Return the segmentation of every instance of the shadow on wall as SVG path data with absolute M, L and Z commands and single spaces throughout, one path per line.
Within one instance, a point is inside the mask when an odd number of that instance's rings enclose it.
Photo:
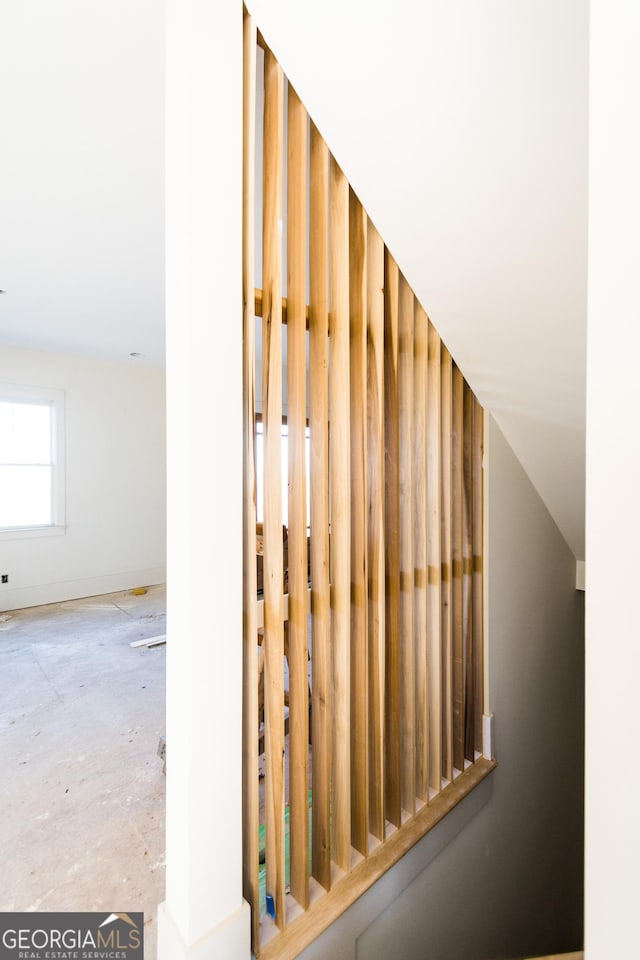
M 301 956 L 300 960 L 490 960 L 554 954 L 581 949 L 583 928 L 584 744 L 584 594 L 575 590 L 575 558 L 495 422 L 489 427 L 488 600 L 491 709 L 495 715 L 495 749 L 498 768 Z

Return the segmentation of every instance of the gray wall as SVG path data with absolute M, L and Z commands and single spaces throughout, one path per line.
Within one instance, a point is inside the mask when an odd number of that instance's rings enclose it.
M 489 628 L 491 708 L 495 716 L 497 769 L 301 956 L 305 960 L 496 960 L 579 949 L 582 941 L 583 811 L 584 594 L 575 591 L 575 559 L 495 423 L 490 424 L 489 485 Z

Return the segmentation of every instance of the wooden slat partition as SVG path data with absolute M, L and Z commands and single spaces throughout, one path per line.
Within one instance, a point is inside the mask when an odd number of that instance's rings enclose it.
M 400 827 L 402 806 L 401 739 L 402 726 L 401 709 L 400 589 L 400 460 L 398 378 L 399 348 L 399 273 L 397 264 L 385 249 L 384 306 L 384 468 L 385 492 L 384 528 L 385 536 L 385 649 L 385 707 L 384 711 L 385 733 L 384 745 L 385 755 L 385 817 L 392 824 Z
M 243 421 L 244 891 L 253 911 L 253 949 L 259 960 L 291 960 L 494 768 L 495 763 L 481 757 L 483 689 L 483 411 L 363 207 L 264 41 L 264 125 L 262 167 L 262 290 L 254 286 L 256 29 L 245 13 L 245 72 L 243 194 Z M 262 318 L 262 398 L 255 398 L 255 315 Z M 264 742 L 264 824 L 259 820 L 258 749 Z M 262 577 L 256 577 L 256 521 L 262 522 Z M 283 251 L 286 247 L 286 299 L 282 296 Z M 284 110 L 287 117 L 287 156 L 283 155 Z M 283 355 L 286 359 L 286 411 L 283 402 Z M 257 444 L 262 444 L 260 476 L 256 470 Z M 282 455 L 286 444 L 288 471 L 283 477 Z M 256 517 L 256 502 L 264 504 L 264 516 Z M 257 840 L 264 835 L 264 858 Z
M 441 636 L 441 449 L 441 341 L 433 325 L 428 321 L 428 413 L 426 458 L 427 469 L 428 555 L 429 673 L 428 677 L 430 757 L 429 778 L 431 790 L 439 792 L 442 784 L 442 687 Z
M 287 351 L 288 497 L 288 635 L 290 756 L 289 760 L 290 834 L 290 887 L 292 896 L 306 909 L 309 897 L 309 828 L 308 805 L 309 773 L 308 603 L 305 441 L 306 419 L 306 199 L 307 114 L 293 88 L 288 85 L 287 185 L 287 280 L 288 302 Z
M 416 299 L 414 315 L 413 428 L 413 528 L 414 552 L 414 627 L 415 649 L 415 701 L 416 711 L 415 734 L 416 795 L 419 799 L 427 801 L 429 797 L 429 775 L 430 755 L 435 759 L 430 750 L 429 715 L 432 692 L 430 688 L 428 668 L 430 638 L 435 635 L 433 622 L 428 625 L 428 597 L 430 573 L 427 526 L 428 522 L 427 485 L 427 382 L 428 354 L 428 317 Z
M 368 592 L 369 724 L 369 796 L 370 832 L 380 840 L 384 839 L 385 829 L 384 792 L 385 776 L 384 758 L 385 622 L 384 460 L 384 244 L 373 224 L 368 220 L 367 231 L 367 498 Z
M 399 283 L 399 320 L 398 395 L 399 419 L 399 475 L 400 497 L 399 508 L 400 594 L 399 629 L 401 649 L 401 712 L 402 806 L 411 816 L 416 811 L 416 704 L 414 614 L 414 532 L 413 509 L 413 409 L 414 295 L 402 274 Z
M 282 334 L 281 311 L 282 289 L 282 248 L 280 240 L 280 225 L 282 220 L 283 72 L 272 53 L 266 49 L 264 59 L 263 210 L 263 294 L 262 357 L 264 472 L 264 545 L 263 568 L 264 596 L 264 676 L 266 776 L 265 780 L 266 852 L 266 892 L 273 899 L 276 925 L 282 929 L 286 922 L 285 894 L 284 796 L 284 637 L 282 607 L 283 584 L 282 579 L 283 562 L 281 486 L 282 372 Z
M 350 659 L 351 578 L 350 573 L 350 485 L 349 374 L 350 366 L 349 343 L 349 189 L 347 180 L 332 157 L 330 167 L 330 338 L 331 366 L 330 393 L 330 484 L 331 560 L 332 724 L 332 787 L 333 821 L 332 855 L 336 864 L 346 872 L 350 867 L 351 855 Z
M 259 797 L 256 773 L 258 765 L 258 703 L 256 577 L 255 545 L 256 531 L 256 489 L 254 440 L 255 384 L 254 304 L 255 172 L 256 27 L 246 10 L 244 20 L 243 153 L 243 692 L 243 893 L 252 910 L 252 948 L 257 949 L 260 911 L 258 899 L 259 841 Z
M 329 890 L 331 881 L 330 839 L 330 782 L 331 768 L 330 745 L 330 643 L 329 628 L 330 596 L 329 592 L 328 467 L 328 247 L 329 155 L 326 145 L 315 126 L 311 123 L 310 138 L 310 303 L 309 392 L 311 447 L 310 471 L 311 497 L 311 594 L 313 671 L 312 694 L 312 771 L 313 793 L 312 818 L 312 874 L 325 889 Z
M 442 775 L 447 780 L 453 780 L 452 665 L 452 462 L 452 360 L 450 352 L 443 343 L 441 350 L 441 485 L 442 489 L 441 504 L 441 601 L 442 605 L 441 620 L 442 705 Z
M 366 341 L 367 247 L 366 214 L 354 193 L 350 189 L 349 200 L 350 359 L 351 505 L 351 823 L 352 845 L 365 857 L 368 852 L 369 819 L 368 760 L 368 692 L 367 613 L 366 422 Z

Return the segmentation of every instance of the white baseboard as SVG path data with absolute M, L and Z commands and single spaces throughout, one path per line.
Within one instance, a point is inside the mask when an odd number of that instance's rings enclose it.
M 3 612 L 110 593 L 142 586 L 149 586 L 166 582 L 166 566 L 159 566 L 141 570 L 127 571 L 82 579 L 31 585 L 9 589 L 0 587 L 0 612 Z
M 228 917 L 193 944 L 186 945 L 168 909 L 165 901 L 158 906 L 158 960 L 250 960 L 251 954 L 251 915 L 248 903 L 244 900 L 240 909 Z
M 487 759 L 491 760 L 495 759 L 494 752 L 494 714 L 483 714 L 483 756 Z

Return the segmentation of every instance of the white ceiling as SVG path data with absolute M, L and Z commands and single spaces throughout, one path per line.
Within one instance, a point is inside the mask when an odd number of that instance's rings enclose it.
M 250 6 L 264 34 L 480 400 L 493 412 L 578 559 L 584 557 L 584 439 L 587 209 L 587 0 L 394 0 L 322 0 L 251 0 Z M 0 91 L 3 134 L 0 155 L 0 290 L 0 343 L 127 359 L 132 350 L 146 355 L 148 363 L 161 364 L 164 352 L 163 293 L 163 6 L 160 0 L 24 0 L 3 6 L 0 22 Z
M 140 352 L 147 358 L 136 362 L 164 363 L 164 131 L 164 37 L 163 4 L 157 0 L 21 0 L 2 4 L 0 19 L 0 113 L 3 129 L 0 150 L 0 288 L 8 293 L 0 298 L 0 343 L 128 360 L 130 352 Z

